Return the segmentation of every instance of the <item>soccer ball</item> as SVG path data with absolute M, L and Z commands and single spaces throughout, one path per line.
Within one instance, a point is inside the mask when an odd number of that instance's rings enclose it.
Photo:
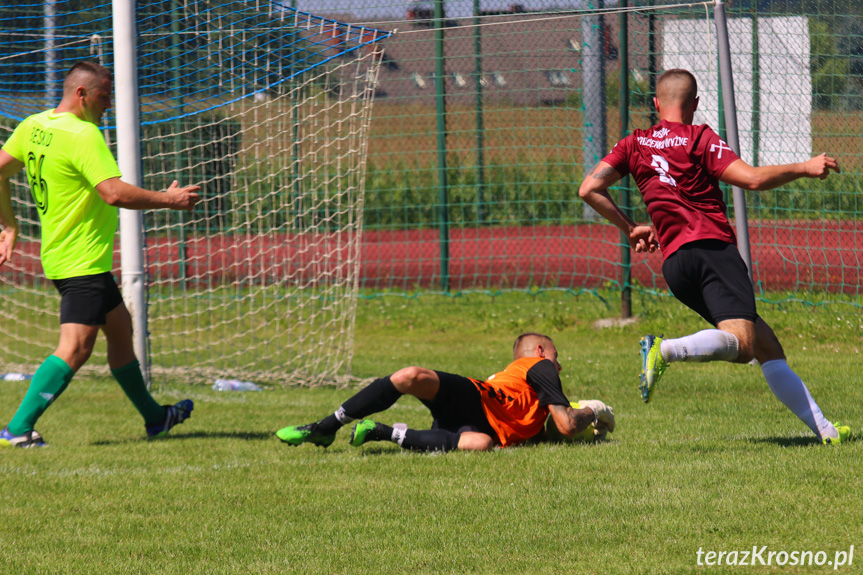
M 572 437 L 567 437 L 562 434 L 557 427 L 552 416 L 550 414 L 545 425 L 547 440 L 551 442 L 564 442 L 568 443 L 583 442 L 594 442 L 594 426 L 592 423 L 584 430 L 576 434 Z M 579 402 L 571 402 L 570 404 L 573 409 L 580 409 Z

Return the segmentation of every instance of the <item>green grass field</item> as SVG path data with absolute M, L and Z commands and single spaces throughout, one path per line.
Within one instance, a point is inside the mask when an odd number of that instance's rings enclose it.
M 550 332 L 560 351 L 565 391 L 571 399 L 601 398 L 614 407 L 619 429 L 602 445 L 540 445 L 483 453 L 413 454 L 386 443 L 360 449 L 349 447 L 344 429 L 330 449 L 285 446 L 273 434 L 281 426 L 314 420 L 330 412 L 353 391 L 330 388 L 276 388 L 257 393 L 215 392 L 204 386 L 157 385 L 154 395 L 167 404 L 189 396 L 197 403 L 194 416 L 163 441 L 146 442 L 138 415 L 109 378 L 78 378 L 38 424 L 51 446 L 41 450 L 6 450 L 0 453 L 0 573 L 454 573 L 777 573 L 828 572 L 829 566 L 698 567 L 697 550 L 731 552 L 767 546 L 767 551 L 824 553 L 827 561 L 854 545 L 859 554 L 836 572 L 859 573 L 863 564 L 863 441 L 831 448 L 818 445 L 805 427 L 772 396 L 757 367 L 724 364 L 671 366 L 650 405 L 642 404 L 635 389 L 639 370 L 638 337 L 647 331 L 679 336 L 707 325 L 668 298 L 637 298 L 638 325 L 597 330 L 593 321 L 618 314 L 592 295 L 519 294 L 373 299 L 360 301 L 354 374 L 363 377 L 379 376 L 411 363 L 483 378 L 507 364 L 513 337 L 525 329 Z M 860 384 L 863 319 L 857 308 L 762 308 L 763 315 L 776 326 L 792 363 L 828 416 L 863 431 L 863 393 Z M 406 398 L 378 419 L 426 427 L 430 418 L 416 399 Z M 0 420 L 8 421 L 27 388 L 23 383 L 0 382 Z

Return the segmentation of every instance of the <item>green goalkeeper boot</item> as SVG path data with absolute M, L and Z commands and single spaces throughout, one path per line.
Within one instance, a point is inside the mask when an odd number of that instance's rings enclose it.
M 293 446 L 297 446 L 306 443 L 311 443 L 318 446 L 326 448 L 334 442 L 336 434 L 323 434 L 317 431 L 317 422 L 299 426 L 288 426 L 277 431 L 276 435 L 280 440 Z
M 368 441 L 371 441 L 376 439 L 374 432 L 377 426 L 375 422 L 371 420 L 362 420 L 356 424 L 353 428 L 350 439 L 350 444 L 355 447 L 359 447 Z

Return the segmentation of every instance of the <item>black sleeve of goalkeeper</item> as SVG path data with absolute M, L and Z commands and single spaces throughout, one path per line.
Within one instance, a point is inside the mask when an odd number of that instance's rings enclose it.
M 561 381 L 557 370 L 553 362 L 547 359 L 543 359 L 532 366 L 528 371 L 526 375 L 526 381 L 537 393 L 540 406 L 559 405 L 569 406 L 570 402 L 563 393 Z

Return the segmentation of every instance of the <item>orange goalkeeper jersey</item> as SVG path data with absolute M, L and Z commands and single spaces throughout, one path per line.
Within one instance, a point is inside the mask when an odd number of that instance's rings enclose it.
M 490 424 L 497 433 L 502 447 L 518 444 L 537 435 L 542 430 L 549 413 L 548 404 L 570 405 L 562 391 L 560 380 L 555 367 L 548 359 L 533 357 L 516 359 L 502 371 L 491 376 L 484 381 L 473 380 L 481 394 L 483 408 Z M 537 366 L 541 362 L 548 363 Z

